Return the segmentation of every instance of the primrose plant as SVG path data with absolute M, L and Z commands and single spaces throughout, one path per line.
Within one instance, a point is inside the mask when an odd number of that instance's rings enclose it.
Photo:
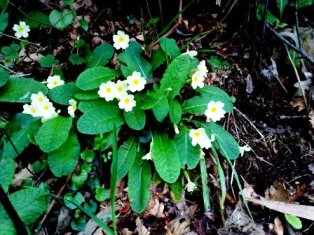
M 205 83 L 208 72 L 205 60 L 199 61 L 196 57 L 197 53 L 193 51 L 181 53 L 174 39 L 161 38 L 158 50 L 152 52 L 151 57 L 147 56 L 138 42 L 132 41 L 122 30 L 113 36 L 113 46 L 107 43 L 99 45 L 86 59 L 86 69 L 80 73 L 75 81 L 70 81 L 60 73 L 49 76 L 45 82 L 39 82 L 31 78 L 19 78 L 11 77 L 2 69 L 0 79 L 0 102 L 11 102 L 24 104 L 22 112 L 15 115 L 4 127 L 9 138 L 1 137 L 1 157 L 13 160 L 27 148 L 38 148 L 44 155 L 33 164 L 40 162 L 41 167 L 36 169 L 41 170 L 48 166 L 53 174 L 57 177 L 72 175 L 70 183 L 70 193 L 66 196 L 76 200 L 76 204 L 81 204 L 80 191 L 93 177 L 91 173 L 95 170 L 94 161 L 99 156 L 105 156 L 102 162 L 108 162 L 109 157 L 116 161 L 116 170 L 112 167 L 112 176 L 121 179 L 126 176 L 128 180 L 128 194 L 133 211 L 140 213 L 145 210 L 150 196 L 150 186 L 153 176 L 158 176 L 177 194 L 176 198 L 180 199 L 184 189 L 189 193 L 199 188 L 207 187 L 206 177 L 202 177 L 202 187 L 190 179 L 189 171 L 195 169 L 200 163 L 202 174 L 206 176 L 206 168 L 202 167 L 207 154 L 211 151 L 218 165 L 221 184 L 225 184 L 218 153 L 230 163 L 240 155 L 239 147 L 234 137 L 216 122 L 225 119 L 226 114 L 233 110 L 233 99 L 221 89 Z M 100 192 L 107 195 L 106 190 L 97 183 L 95 200 L 108 199 L 101 196 Z M 115 141 L 119 145 L 116 156 L 110 147 L 115 145 Z M 108 62 L 113 60 L 114 50 L 118 55 L 114 66 Z M 222 191 L 222 203 L 225 196 Z

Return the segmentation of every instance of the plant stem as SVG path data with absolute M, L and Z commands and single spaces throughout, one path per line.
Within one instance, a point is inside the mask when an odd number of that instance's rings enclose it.
M 208 180 L 206 168 L 206 163 L 205 158 L 202 157 L 200 160 L 201 179 L 202 181 L 202 193 L 203 197 L 204 207 L 205 212 L 206 212 L 210 211 L 211 207 L 210 202 L 210 190 L 207 183 L 208 183 Z
M 113 224 L 114 234 L 116 235 L 117 233 L 116 223 L 115 206 L 115 195 L 116 191 L 117 177 L 118 154 L 117 137 L 116 128 L 114 125 L 113 134 L 113 139 L 112 148 L 113 152 L 112 157 L 111 170 L 110 189 L 110 198 L 111 210 Z

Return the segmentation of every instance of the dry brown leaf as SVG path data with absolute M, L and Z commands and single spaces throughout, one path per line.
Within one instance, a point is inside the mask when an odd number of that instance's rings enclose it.
M 284 229 L 282 223 L 278 217 L 277 216 L 274 220 L 274 229 L 273 227 L 274 232 L 278 235 L 283 235 L 284 233 Z
M 284 187 L 282 182 L 275 181 L 270 187 L 266 189 L 265 194 L 265 198 L 277 201 L 288 201 L 289 197 L 289 193 Z
M 190 226 L 191 222 L 190 219 L 184 218 L 178 218 L 169 222 L 165 227 L 167 231 L 166 235 L 183 235 L 188 233 L 189 231 L 190 233 Z
M 121 231 L 121 234 L 124 235 L 131 235 L 134 233 L 127 228 L 123 228 Z
M 148 205 L 147 209 L 148 213 L 149 214 L 158 218 L 163 218 L 165 217 L 164 212 L 165 205 L 161 202 L 159 202 L 158 198 L 152 199 L 154 198 L 151 198 Z
M 32 177 L 33 176 L 31 172 L 29 171 L 32 171 L 32 165 L 29 164 L 28 167 L 28 169 L 26 168 L 21 169 L 18 173 L 14 175 L 14 178 L 12 182 L 12 186 L 15 187 L 20 187 L 24 181 L 25 180 Z
M 145 227 L 139 217 L 138 217 L 135 222 L 136 222 L 136 228 L 135 232 L 139 233 L 137 234 L 140 235 L 150 235 L 150 231 Z
M 309 121 L 310 123 L 312 128 L 314 129 L 314 112 L 312 109 L 309 114 Z
M 304 101 L 304 99 L 302 98 L 294 98 L 293 100 L 289 102 L 290 105 L 295 108 L 298 108 L 298 112 L 299 112 L 305 109 L 306 107 Z

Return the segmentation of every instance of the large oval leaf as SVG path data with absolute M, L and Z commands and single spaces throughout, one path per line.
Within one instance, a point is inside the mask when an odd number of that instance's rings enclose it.
M 53 174 L 58 177 L 65 175 L 69 175 L 75 168 L 79 157 L 80 151 L 80 145 L 76 135 L 72 133 L 73 134 L 70 134 L 67 140 L 62 144 L 60 148 L 48 154 L 48 163 Z
M 137 147 L 137 143 L 135 139 L 136 138 L 130 138 L 121 146 L 120 147 L 118 151 L 118 162 L 117 177 L 120 179 L 124 177 L 129 171 L 132 166 L 134 161 L 136 157 Z
M 169 112 L 170 119 L 172 123 L 177 124 L 181 121 L 182 111 L 182 109 L 180 103 L 176 100 L 174 99 L 170 101 Z
M 79 75 L 76 82 L 77 86 L 82 90 L 90 90 L 98 88 L 101 84 L 110 81 L 115 78 L 119 76 L 119 73 L 115 70 L 104 67 L 95 67 L 86 70 Z
M 120 109 L 116 106 L 108 104 L 104 101 L 103 104 L 97 107 L 93 108 L 91 108 L 82 115 L 79 119 L 77 123 L 77 127 L 80 133 L 94 135 L 112 131 L 115 124 L 116 128 L 117 128 L 122 125 L 124 121 L 123 120 Z
M 67 83 L 61 86 L 58 86 L 54 88 L 49 91 L 49 98 L 53 101 L 59 104 L 64 105 L 69 105 L 69 100 L 71 99 L 75 99 L 75 94 L 80 90 L 76 87 L 75 83 Z
M 72 24 L 73 21 L 76 14 L 76 13 L 67 9 L 65 9 L 61 12 L 60 12 L 56 10 L 51 11 L 49 15 L 49 20 L 51 24 L 55 27 L 60 30 L 62 30 L 71 24 Z
M 126 122 L 129 127 L 135 130 L 141 130 L 145 127 L 146 121 L 146 116 L 145 111 L 139 108 L 139 106 L 137 106 L 133 108 L 132 111 L 126 112 L 124 110 L 123 114 Z
M 128 190 L 129 196 L 131 203 L 132 210 L 136 212 L 137 213 L 141 213 L 145 210 L 149 200 L 150 196 L 150 186 L 152 174 L 151 173 L 151 169 L 149 163 L 146 161 L 142 161 L 140 157 L 139 157 L 136 162 L 135 161 L 128 175 Z
M 44 124 L 39 128 L 38 134 L 36 136 L 36 140 L 39 146 L 42 151 L 48 153 L 53 151 L 57 149 L 67 140 L 72 123 L 72 118 L 69 117 L 67 118 L 59 116 L 42 123 Z
M 91 56 L 88 60 L 88 67 L 101 66 L 103 66 L 107 64 L 112 57 L 114 53 L 114 51 L 113 47 L 109 44 L 107 42 L 96 47 L 93 52 Z
M 0 69 L 0 87 L 4 86 L 7 82 L 9 80 L 10 76 L 8 72 L 2 69 Z
M 178 179 L 180 172 L 181 164 L 180 159 L 176 150 L 174 143 L 170 140 L 166 134 L 162 134 L 156 133 L 153 137 L 151 151 L 151 155 L 155 166 L 158 173 L 163 180 L 169 183 L 173 183 Z
M 10 184 L 13 179 L 14 174 L 15 170 L 15 167 L 13 159 L 9 158 L 4 158 L 0 159 L 0 167 L 1 171 L 0 178 L 0 184 L 3 188 L 4 192 L 7 192 Z
M 34 80 L 30 78 L 10 78 L 4 86 L 0 88 L 0 101 L 5 102 L 9 102 L 26 103 L 31 101 L 30 98 L 31 94 L 36 93 L 40 92 L 39 91 L 43 92 L 43 94 L 47 94 L 48 91 L 46 86 L 41 83 Z

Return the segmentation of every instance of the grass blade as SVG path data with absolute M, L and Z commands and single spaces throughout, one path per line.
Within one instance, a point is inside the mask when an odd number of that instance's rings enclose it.
M 206 163 L 205 158 L 201 158 L 200 163 L 201 176 L 202 186 L 202 192 L 203 196 L 204 208 L 205 212 L 208 212 L 210 209 L 210 194 L 208 184 L 207 186 L 208 180 L 206 168 Z
M 114 125 L 113 134 L 112 149 L 113 151 L 111 167 L 111 171 L 110 188 L 110 201 L 112 213 L 112 218 L 113 224 L 114 234 L 117 234 L 116 222 L 115 209 L 115 198 L 117 179 L 117 175 L 118 159 L 118 155 L 117 136 L 116 128 Z

